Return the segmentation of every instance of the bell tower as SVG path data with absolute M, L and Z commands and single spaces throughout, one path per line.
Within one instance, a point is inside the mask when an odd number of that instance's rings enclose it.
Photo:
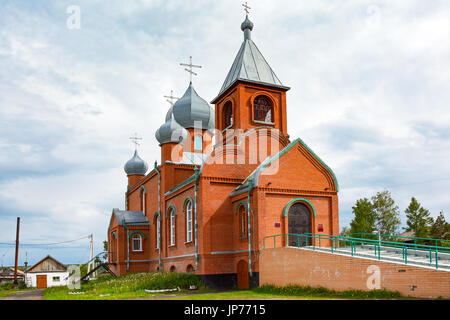
M 251 31 L 253 30 L 254 24 L 248 19 L 248 11 L 246 17 L 240 28 L 244 34 L 244 40 L 237 54 L 217 97 L 213 99 L 211 103 L 215 105 L 215 125 L 218 130 L 223 131 L 227 129 L 231 129 L 236 130 L 241 129 L 244 131 L 263 127 L 273 129 L 277 129 L 284 137 L 288 138 L 287 129 L 286 104 L 286 93 L 290 88 L 283 85 L 271 68 L 251 38 Z

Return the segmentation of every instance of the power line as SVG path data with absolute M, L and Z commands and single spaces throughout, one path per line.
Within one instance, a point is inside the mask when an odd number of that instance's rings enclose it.
M 58 242 L 52 243 L 21 243 L 20 246 L 40 246 L 55 245 L 67 243 L 78 241 L 80 240 L 89 238 L 89 236 L 84 236 L 84 237 L 77 239 L 65 241 Z M 0 245 L 9 245 L 13 246 L 16 244 L 14 243 L 6 243 L 0 242 Z

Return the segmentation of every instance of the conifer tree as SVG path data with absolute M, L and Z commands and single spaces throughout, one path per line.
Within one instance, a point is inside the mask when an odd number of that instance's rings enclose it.
M 410 203 L 408 207 L 405 211 L 407 219 L 407 227 L 403 229 L 407 231 L 413 231 L 415 237 L 428 237 L 430 232 L 430 228 L 433 223 L 433 220 L 428 209 L 423 208 L 417 200 L 413 196 Z
M 352 208 L 353 213 L 354 217 L 350 224 L 350 233 L 373 233 L 376 229 L 376 215 L 374 210 L 374 206 L 372 204 L 367 198 L 356 200 L 356 204 Z
M 432 225 L 431 228 L 431 237 L 437 239 L 443 239 L 450 240 L 450 223 L 446 223 L 444 215 L 442 211 L 441 210 L 440 214 Z
M 381 234 L 390 235 L 397 235 L 400 222 L 399 207 L 395 203 L 391 196 L 391 193 L 387 190 L 383 191 L 379 192 L 374 196 L 372 198 L 372 205 L 373 205 L 376 217 L 376 225 L 378 230 Z

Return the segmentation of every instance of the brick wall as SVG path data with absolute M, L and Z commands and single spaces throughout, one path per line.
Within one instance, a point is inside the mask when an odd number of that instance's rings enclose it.
M 291 248 L 262 249 L 259 261 L 260 285 L 267 284 L 282 286 L 290 284 L 307 285 L 314 287 L 320 287 L 341 291 L 353 289 L 368 291 L 372 288 L 393 291 L 399 291 L 402 295 L 426 298 L 450 297 L 450 272 L 421 267 L 346 256 L 314 251 Z M 376 285 L 379 278 L 379 286 Z

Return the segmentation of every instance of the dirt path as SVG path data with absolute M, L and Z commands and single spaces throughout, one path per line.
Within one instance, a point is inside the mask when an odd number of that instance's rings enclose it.
M 43 300 L 43 290 L 29 290 L 31 291 L 27 291 L 19 292 L 3 298 L 0 298 L 0 300 Z

